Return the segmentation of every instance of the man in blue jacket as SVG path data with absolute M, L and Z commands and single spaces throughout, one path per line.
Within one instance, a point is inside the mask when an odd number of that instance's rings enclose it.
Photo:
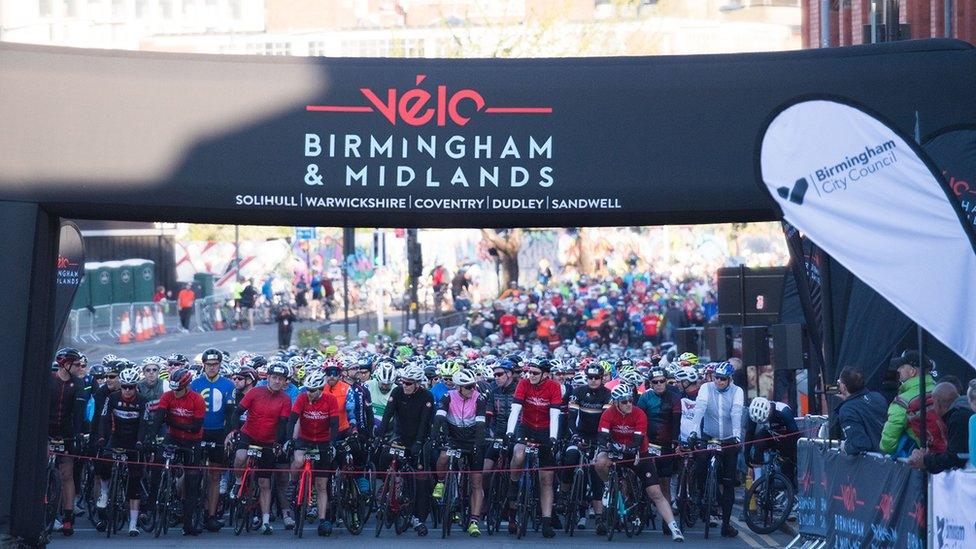
M 200 394 L 206 403 L 206 409 L 203 425 L 203 442 L 206 446 L 204 452 L 211 465 L 224 465 L 224 442 L 230 423 L 230 417 L 235 405 L 234 396 L 235 386 L 231 380 L 220 375 L 223 354 L 219 349 L 209 348 L 202 353 L 203 375 L 192 381 L 190 385 L 191 390 Z M 218 505 L 220 480 L 223 471 L 212 469 L 207 472 L 209 477 L 204 526 L 208 531 L 217 532 L 222 526 L 214 516 Z
M 864 374 L 857 368 L 849 365 L 841 371 L 839 382 L 840 395 L 843 400 L 836 409 L 837 417 L 845 439 L 843 447 L 848 456 L 867 452 L 878 452 L 881 435 L 887 416 L 887 402 L 879 392 L 866 390 Z

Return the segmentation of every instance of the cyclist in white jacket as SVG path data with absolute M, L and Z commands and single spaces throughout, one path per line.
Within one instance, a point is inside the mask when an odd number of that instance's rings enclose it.
M 711 439 L 716 439 L 722 443 L 719 465 L 719 482 L 721 489 L 719 500 L 722 510 L 722 537 L 735 537 L 739 532 L 730 524 L 737 470 L 738 445 L 742 440 L 742 418 L 744 403 L 744 391 L 732 382 L 733 366 L 727 362 L 722 362 L 715 367 L 714 380 L 701 386 L 696 401 L 694 415 L 694 426 L 701 426 L 701 439 L 706 442 Z M 704 478 L 704 470 L 710 457 L 709 453 L 699 453 L 697 459 L 700 478 Z

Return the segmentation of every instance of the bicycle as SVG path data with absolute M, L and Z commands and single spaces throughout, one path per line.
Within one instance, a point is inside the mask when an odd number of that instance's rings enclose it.
M 54 523 L 61 510 L 61 502 L 62 488 L 58 463 L 58 457 L 66 453 L 66 445 L 64 439 L 49 439 L 48 452 L 48 460 L 44 501 L 44 511 L 42 536 L 43 540 L 49 540 L 54 528 Z
M 752 485 L 746 493 L 744 502 L 745 512 L 745 520 L 750 529 L 757 534 L 769 534 L 779 529 L 786 521 L 792 511 L 794 499 L 794 491 L 791 481 L 781 472 L 780 465 L 782 458 L 777 450 L 772 449 L 765 452 L 764 459 L 761 469 L 761 475 Z
M 167 534 L 170 526 L 174 526 L 178 520 L 178 503 L 173 496 L 178 492 L 177 477 L 173 468 L 174 462 L 183 461 L 177 459 L 178 454 L 189 451 L 171 444 L 163 444 L 161 451 L 163 466 L 156 498 L 155 513 L 155 522 L 154 537 L 158 538 L 163 534 Z
M 255 479 L 255 464 L 262 456 L 265 448 L 255 445 L 249 445 L 246 452 L 246 461 L 239 486 L 235 485 L 236 492 L 232 506 L 231 521 L 234 526 L 234 534 L 239 535 L 245 531 L 249 532 L 257 528 L 260 517 L 259 486 Z
M 697 509 L 700 496 L 695 475 L 695 461 L 694 454 L 690 452 L 696 447 L 695 441 L 690 441 L 688 446 L 682 445 L 682 449 L 686 451 L 682 454 L 681 469 L 678 479 L 678 488 L 676 502 L 680 524 L 683 529 L 691 529 L 697 524 Z
M 337 448 L 337 456 L 344 456 L 340 459 L 337 458 L 338 465 L 336 474 L 332 479 L 330 490 L 330 514 L 335 522 L 340 513 L 347 531 L 354 535 L 359 535 L 364 528 L 370 514 L 368 494 L 361 494 L 356 482 L 356 477 L 364 474 L 364 472 L 355 470 L 348 442 L 344 440 L 340 442 Z
M 201 503 L 197 507 L 193 516 L 193 525 L 196 530 L 204 530 L 204 519 L 209 491 L 209 484 L 211 480 L 209 473 L 211 465 L 210 457 L 212 449 L 222 448 L 222 444 L 211 441 L 200 441 L 202 461 L 198 464 L 204 469 L 200 476 L 200 483 L 199 492 L 201 499 Z M 216 509 L 214 514 L 215 518 L 222 517 L 229 506 L 229 491 L 219 495 Z M 215 481 L 220 483 L 220 478 Z
M 716 509 L 718 505 L 718 478 L 719 456 L 722 448 L 721 443 L 715 439 L 710 439 L 703 447 L 709 454 L 704 493 L 702 515 L 704 523 L 704 537 L 708 540 L 712 519 L 713 509 Z
M 540 444 L 529 441 L 524 441 L 525 449 L 525 461 L 518 482 L 518 494 L 516 500 L 516 510 L 517 540 L 525 536 L 530 517 L 537 524 L 536 515 L 539 505 L 539 495 L 538 491 L 540 484 L 538 473 Z
M 403 473 L 409 475 L 415 471 L 406 458 L 406 448 L 395 443 L 391 443 L 387 451 L 391 458 L 390 464 L 385 474 L 376 499 L 376 523 L 375 536 L 379 537 L 383 527 L 394 527 L 396 534 L 400 535 L 409 528 L 411 520 L 411 513 L 413 497 L 415 488 L 413 478 L 404 478 Z
M 461 457 L 470 453 L 467 451 L 449 447 L 444 450 L 448 458 L 448 466 L 443 499 L 442 514 L 442 539 L 447 538 L 457 517 L 465 517 L 468 500 L 467 494 L 471 491 L 467 489 L 468 471 L 467 460 Z
M 591 447 L 583 441 L 577 444 L 581 457 L 581 461 L 574 469 L 572 476 L 571 487 L 566 502 L 566 519 L 565 532 L 573 537 L 580 519 L 585 517 L 592 498 L 590 489 L 589 476 L 590 464 L 592 457 Z
M 314 476 L 313 471 L 313 464 L 321 459 L 320 451 L 316 446 L 305 450 L 303 467 L 299 476 L 298 487 L 295 498 L 294 506 L 295 518 L 295 534 L 298 538 L 302 538 L 305 523 L 310 506 L 310 501 L 313 495 Z
M 129 454 L 135 452 L 122 448 L 113 448 L 104 453 L 113 460 L 111 471 L 108 496 L 106 537 L 109 538 L 125 527 L 128 516 L 129 502 L 127 495 L 127 486 L 129 478 L 128 462 Z
M 500 525 L 502 517 L 507 509 L 507 492 L 509 484 L 508 461 L 508 449 L 505 445 L 503 439 L 487 439 L 486 443 L 499 452 L 494 468 L 489 474 L 488 482 L 486 483 L 485 508 L 485 518 L 487 534 L 493 535 L 500 530 Z
M 640 515 L 641 501 L 640 494 L 641 490 L 635 472 L 630 468 L 621 468 L 619 464 L 624 458 L 624 451 L 617 449 L 608 449 L 607 454 L 611 462 L 604 500 L 604 520 L 607 530 L 607 541 L 612 541 L 616 530 L 621 530 L 629 537 L 639 534 L 642 529 Z

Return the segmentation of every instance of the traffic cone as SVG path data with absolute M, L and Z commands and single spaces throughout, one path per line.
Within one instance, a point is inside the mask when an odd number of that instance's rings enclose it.
M 132 342 L 131 327 L 129 315 L 128 311 L 124 311 L 120 318 L 120 331 L 117 343 L 122 344 L 127 344 Z
M 156 335 L 166 335 L 165 320 L 162 308 L 157 306 L 156 311 Z
M 146 341 L 145 333 L 143 323 L 142 312 L 137 310 L 136 314 L 135 329 L 135 341 L 139 342 Z
M 222 317 L 221 308 L 217 306 L 214 310 L 214 330 L 224 330 L 224 323 Z
M 148 306 L 144 306 L 143 310 L 144 326 L 145 333 L 146 339 L 150 339 L 155 336 L 155 328 L 154 324 L 155 320 Z

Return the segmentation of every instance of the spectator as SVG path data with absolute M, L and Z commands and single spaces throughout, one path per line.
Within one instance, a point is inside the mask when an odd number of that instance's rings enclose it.
M 933 400 L 937 414 L 941 417 L 946 429 L 948 446 L 945 452 L 937 453 L 931 452 L 927 449 L 917 449 L 913 451 L 908 461 L 909 465 L 926 471 L 931 474 L 937 474 L 946 470 L 963 468 L 967 461 L 958 455 L 969 452 L 969 424 L 973 412 L 969 407 L 961 408 L 955 405 L 959 393 L 955 386 L 950 383 L 942 382 L 935 386 L 932 392 Z
M 969 408 L 969 402 L 966 390 L 958 377 L 950 374 L 950 375 L 939 376 L 938 381 L 941 383 L 950 383 L 955 387 L 959 396 L 954 404 L 955 407 Z
M 257 296 L 260 295 L 258 291 L 254 286 L 254 280 L 250 279 L 247 284 L 241 292 L 240 297 L 240 303 L 246 317 L 248 329 L 253 330 L 254 312 L 254 307 L 256 303 Z
M 178 295 L 178 309 L 182 331 L 189 331 L 189 324 L 190 318 L 193 312 L 193 308 L 195 299 L 195 294 L 192 288 L 192 284 L 187 283 Z
M 440 340 L 442 330 L 439 324 L 432 317 L 422 326 L 422 334 L 425 340 L 428 344 L 431 342 Z
M 289 304 L 283 304 L 278 310 L 275 316 L 275 319 L 278 325 L 278 345 L 279 349 L 287 349 L 290 344 L 292 335 L 293 325 L 295 321 L 295 316 Z
M 311 299 L 309 303 L 309 318 L 314 321 L 319 320 L 323 318 L 322 311 L 322 305 L 323 291 L 322 278 L 318 270 L 313 272 L 310 283 L 311 291 Z
M 879 451 L 879 443 L 886 416 L 885 400 L 880 393 L 866 390 L 864 374 L 857 368 L 850 366 L 843 369 L 838 380 L 841 402 L 835 410 L 845 439 L 843 446 L 845 452 L 849 455 Z
M 298 318 L 301 320 L 307 320 L 309 317 L 309 304 L 308 293 L 309 291 L 308 284 L 306 284 L 304 275 L 297 275 L 297 279 L 294 293 L 296 306 L 298 310 Z
M 154 303 L 158 303 L 166 299 L 166 294 L 164 286 L 157 286 L 154 294 L 152 300 Z
M 901 445 L 903 435 L 906 435 L 916 448 L 921 447 L 918 437 L 908 426 L 908 406 L 913 406 L 913 400 L 918 401 L 920 394 L 920 376 L 923 372 L 919 367 L 919 354 L 915 351 L 906 351 L 903 355 L 890 360 L 889 369 L 897 371 L 900 384 L 898 396 L 888 407 L 888 417 L 883 429 L 880 444 L 880 451 L 885 454 L 897 454 Z M 930 372 L 933 365 L 932 360 L 927 359 L 925 366 L 926 400 L 935 384 Z

